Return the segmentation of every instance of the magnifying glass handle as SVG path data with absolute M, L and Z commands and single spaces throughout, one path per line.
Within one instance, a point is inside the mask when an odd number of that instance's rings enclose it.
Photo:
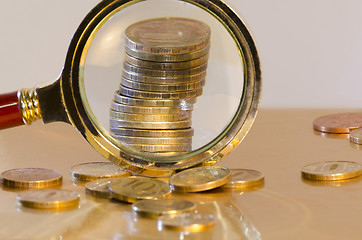
M 19 90 L 14 92 L 8 93 L 0 95 L 0 129 L 4 129 L 23 125 L 25 124 L 22 117 L 20 103 L 19 98 L 20 94 Z

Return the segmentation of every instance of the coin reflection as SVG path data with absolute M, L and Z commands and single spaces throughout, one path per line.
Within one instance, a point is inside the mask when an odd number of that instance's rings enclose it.
M 356 184 L 361 182 L 362 181 L 362 177 L 357 177 L 355 178 L 347 179 L 343 180 L 329 181 L 315 181 L 302 178 L 301 178 L 304 183 L 308 185 L 315 186 L 326 186 L 335 187 L 339 187 Z

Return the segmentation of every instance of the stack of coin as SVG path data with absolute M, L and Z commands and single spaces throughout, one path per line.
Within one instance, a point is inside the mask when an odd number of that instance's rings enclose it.
M 157 154 L 159 156 L 165 156 L 181 154 L 192 150 L 192 139 L 194 132 L 191 122 L 191 117 L 193 105 L 202 93 L 205 83 L 207 64 L 210 46 L 210 30 L 208 26 L 200 21 L 183 18 L 158 18 L 138 22 L 128 27 L 125 32 L 125 49 L 126 53 L 123 65 L 123 69 L 120 87 L 116 94 L 111 106 L 110 123 L 112 136 L 123 144 L 141 152 Z

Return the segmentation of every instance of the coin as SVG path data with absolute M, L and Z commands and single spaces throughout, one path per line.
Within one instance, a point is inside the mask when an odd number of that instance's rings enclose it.
M 109 189 L 108 186 L 112 181 L 113 180 L 118 179 L 116 178 L 107 178 L 103 179 L 99 179 L 88 182 L 85 186 L 86 192 L 86 194 L 96 197 L 105 198 L 111 198 L 111 194 Z
M 148 76 L 131 72 L 129 72 L 125 70 L 123 70 L 122 75 L 122 77 L 133 81 L 139 82 L 143 82 L 151 84 L 177 84 L 195 82 L 204 80 L 206 78 L 207 72 L 205 71 L 195 74 L 191 75 L 177 76 L 166 76 L 158 77 Z
M 132 81 L 125 78 L 122 78 L 122 85 L 129 88 L 139 90 L 146 91 L 167 92 L 185 91 L 199 89 L 205 86 L 205 80 L 195 82 L 176 84 L 151 84 L 139 82 Z
M 90 163 L 85 163 L 73 166 L 70 171 L 72 178 L 81 181 L 90 181 L 103 178 L 114 178 L 128 176 L 131 174 L 117 165 L 110 162 L 88 162 Z
M 133 98 L 126 96 L 122 95 L 118 92 L 116 92 L 114 99 L 115 102 L 128 105 L 139 106 L 169 106 L 167 107 L 180 106 L 184 110 L 189 110 L 193 109 L 193 105 L 192 104 L 196 103 L 196 98 L 178 99 L 165 99 L 159 100 L 145 99 L 141 99 Z
M 176 62 L 161 62 L 149 61 L 136 58 L 127 54 L 125 54 L 125 56 L 124 61 L 129 63 L 135 66 L 145 68 L 151 69 L 168 70 L 186 69 L 196 67 L 201 65 L 208 61 L 209 56 L 208 52 L 207 54 L 202 56 L 199 58 L 194 59 L 186 61 Z
M 186 120 L 171 122 L 143 122 L 127 121 L 116 119 L 110 119 L 110 126 L 113 128 L 122 128 L 143 129 L 149 129 L 153 130 L 158 129 L 162 130 L 179 129 L 183 129 L 190 128 L 192 124 L 192 120 Z
M 170 183 L 174 190 L 182 191 L 187 192 L 197 192 L 204 191 L 216 188 L 221 186 L 225 184 L 229 181 L 230 175 L 230 170 L 226 168 L 217 166 L 207 166 L 203 167 L 192 168 L 175 174 L 170 178 Z
M 225 188 L 229 188 L 233 189 L 244 188 L 262 184 L 264 183 L 264 174 L 258 171 L 249 169 L 230 169 L 230 173 L 231 173 L 229 182 L 221 187 Z
M 194 232 L 198 232 L 206 230 L 211 228 L 214 227 L 215 223 L 214 217 L 211 215 L 202 214 L 196 213 L 182 213 L 184 214 L 174 215 L 168 215 L 162 216 L 159 220 L 163 227 L 173 230 L 181 231 Z
M 174 215 L 194 211 L 196 207 L 195 203 L 187 200 L 181 199 L 159 199 L 155 200 L 142 200 L 132 204 L 132 210 L 137 213 L 144 216 L 153 218 L 155 217 L 159 217 L 163 215 Z
M 305 166 L 302 170 L 302 176 L 307 179 L 312 180 L 341 180 L 353 178 L 360 176 L 362 173 L 362 165 L 354 162 L 344 161 L 330 161 L 328 162 L 323 162 L 313 163 Z
M 110 112 L 110 117 L 113 119 L 117 119 L 129 121 L 150 122 L 171 122 L 183 120 L 191 120 L 192 115 L 190 111 L 183 111 L 178 113 L 170 114 L 162 114 L 164 115 L 156 114 L 147 114 L 127 113 L 119 112 L 112 110 Z
M 125 32 L 125 44 L 128 48 L 143 52 L 154 54 L 182 54 L 197 51 L 209 46 L 210 42 L 210 28 L 204 23 L 194 19 L 170 17 L 165 17 L 161 18 L 155 18 L 141 21 L 133 24 L 128 27 Z
M 150 199 L 156 199 L 168 197 L 171 193 L 171 189 L 169 185 L 165 182 L 160 180 L 144 177 L 133 176 L 129 177 L 120 178 L 116 180 L 109 184 L 109 188 L 111 192 L 112 197 L 118 200 L 127 202 L 131 203 L 135 202 L 139 200 Z
M 21 168 L 17 169 L 7 170 L 1 174 L 2 183 L 6 186 L 10 187 L 33 188 L 40 188 L 51 187 L 59 185 L 62 183 L 62 174 L 59 172 L 54 170 L 42 168 Z
M 187 112 L 180 107 L 182 106 L 166 107 L 152 107 L 138 106 L 134 106 L 126 105 L 114 102 L 112 102 L 111 107 L 112 110 L 121 112 L 126 113 L 142 114 L 159 115 L 175 114 L 182 113 Z
M 192 142 L 192 137 L 178 137 L 166 138 L 146 137 L 136 137 L 113 135 L 114 138 L 123 143 L 128 144 L 136 144 L 155 145 L 168 145 L 191 144 Z
M 362 144 L 362 128 L 358 129 L 356 129 L 350 132 L 350 140 L 352 143 L 361 144 Z
M 188 152 L 192 150 L 192 145 L 190 144 L 175 144 L 169 145 L 163 144 L 161 145 L 142 144 L 133 144 L 121 143 L 124 145 L 134 149 L 138 151 L 147 152 Z
M 165 130 L 148 130 L 136 129 L 116 128 L 111 128 L 110 131 L 114 134 L 123 136 L 144 137 L 166 137 L 164 138 L 171 137 L 192 137 L 194 134 L 194 129 L 192 128 L 185 129 Z
M 18 203 L 25 207 L 41 209 L 51 209 L 70 208 L 78 206 L 79 202 L 80 195 L 76 192 L 62 189 L 39 189 L 37 190 L 29 190 L 22 192 L 18 193 L 16 198 Z
M 136 98 L 153 99 L 177 99 L 194 98 L 202 95 L 202 89 L 196 89 L 187 91 L 171 92 L 157 92 L 143 91 L 131 89 L 124 86 L 123 85 L 120 89 L 120 93 L 127 96 Z
M 320 117 L 314 120 L 313 125 L 314 129 L 318 131 L 332 133 L 350 133 L 350 131 L 354 130 L 354 129 L 362 127 L 362 113 L 339 113 L 337 114 L 333 114 Z

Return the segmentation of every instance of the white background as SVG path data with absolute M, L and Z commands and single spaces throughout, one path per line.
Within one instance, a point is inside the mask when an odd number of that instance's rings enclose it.
M 359 107 L 362 103 L 362 71 L 362 1 L 354 0 L 341 1 L 337 0 L 306 0 L 302 1 L 280 0 L 228 0 L 227 3 L 235 10 L 248 26 L 256 41 L 261 58 L 263 73 L 263 90 L 261 107 L 277 107 L 340 108 Z M 16 1 L 4 1 L 1 5 L 0 26 L 0 92 L 6 92 L 24 88 L 31 88 L 40 83 L 54 82 L 60 74 L 71 38 L 77 27 L 84 17 L 99 1 L 93 0 L 57 0 L 18 0 Z

